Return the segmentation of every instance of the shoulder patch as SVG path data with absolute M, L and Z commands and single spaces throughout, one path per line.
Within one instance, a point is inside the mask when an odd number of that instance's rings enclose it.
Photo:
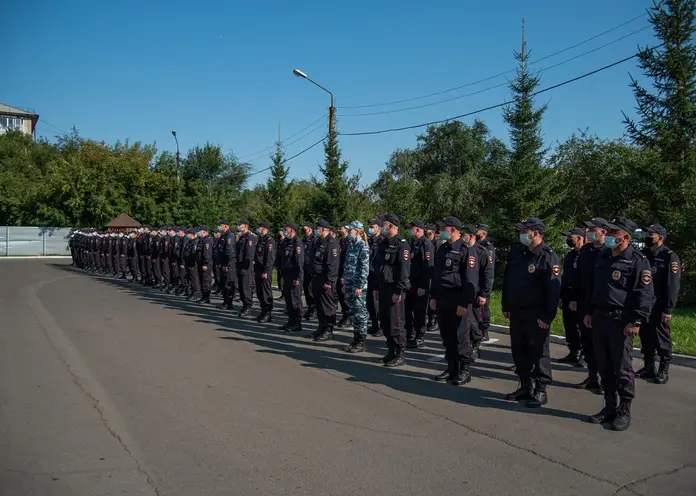
M 403 257 L 405 261 L 406 259 L 406 262 L 409 258 L 409 250 L 404 250 L 403 253 Z
M 555 276 L 557 276 L 559 275 L 561 270 L 559 265 L 553 265 L 552 267 L 552 271 Z
M 429 261 L 431 258 L 431 252 L 426 250 L 424 255 L 425 259 Z
M 267 243 L 267 245 L 268 251 L 272 251 L 273 247 L 273 244 L 271 243 Z
M 651 284 L 652 280 L 652 275 L 650 270 L 643 270 L 641 273 L 641 281 L 644 285 L 648 285 Z
M 209 243 L 205 243 L 205 249 L 208 249 L 209 247 Z
M 493 264 L 493 257 L 489 255 L 488 258 L 488 264 Z
M 252 240 L 249 240 L 248 242 L 248 246 L 251 247 L 253 243 Z
M 298 254 L 300 254 L 302 250 L 301 247 L 297 246 L 299 247 L 296 247 L 296 254 L 300 255 Z
M 469 256 L 467 261 L 468 265 L 470 268 L 474 268 L 476 264 L 476 260 L 474 256 Z
M 231 244 L 232 240 L 231 238 L 227 238 L 227 244 Z
M 679 263 L 677 262 L 671 262 L 670 267 L 671 272 L 675 274 L 679 272 L 680 268 L 679 267 Z

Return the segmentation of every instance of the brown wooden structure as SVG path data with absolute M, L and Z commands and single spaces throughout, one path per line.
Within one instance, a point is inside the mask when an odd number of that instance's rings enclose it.
M 107 224 L 106 224 L 105 228 L 107 232 L 125 232 L 134 230 L 142 226 L 141 224 L 135 220 L 125 213 L 122 213 L 119 215 Z

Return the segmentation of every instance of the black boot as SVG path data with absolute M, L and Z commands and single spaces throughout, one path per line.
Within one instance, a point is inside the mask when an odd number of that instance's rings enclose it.
M 427 328 L 427 332 L 431 332 L 435 331 L 439 329 L 438 317 L 434 316 L 431 322 L 428 323 Z
M 279 325 L 279 330 L 283 330 L 283 331 L 287 330 L 293 326 L 293 322 L 291 321 L 289 321 L 284 324 L 280 326 Z
M 401 366 L 405 364 L 405 359 L 404 354 L 402 348 L 395 348 L 395 355 L 393 359 L 385 363 L 385 366 L 392 368 Z
M 372 336 L 378 336 L 380 333 L 379 325 L 375 322 L 372 322 L 372 324 L 370 328 L 368 330 L 368 334 Z
M 361 353 L 367 350 L 366 343 L 366 336 L 360 335 L 358 337 L 358 342 L 353 349 L 348 352 L 352 353 Z
M 530 398 L 532 396 L 532 392 L 533 384 L 531 380 L 521 383 L 519 388 L 513 392 L 506 395 L 505 399 L 509 401 L 518 401 Z
M 616 403 L 616 399 L 614 396 L 613 400 L 609 399 L 605 400 L 605 405 L 600 412 L 594 415 L 589 416 L 586 420 L 590 423 L 597 424 L 610 423 L 614 422 L 617 415 Z
M 584 381 L 576 386 L 575 387 L 579 389 L 585 389 L 590 391 L 596 394 L 603 394 L 603 388 L 600 381 L 598 377 L 588 376 Z
M 308 338 L 313 339 L 320 335 L 323 331 L 323 329 L 324 325 L 320 323 L 318 326 L 317 330 L 313 332 L 306 336 Z
M 270 322 L 270 312 L 266 309 L 262 309 L 261 313 L 255 319 L 257 323 L 268 322 Z
M 306 320 L 310 320 L 313 317 L 315 312 L 313 306 L 309 306 L 304 315 L 303 314 L 303 318 Z
M 580 358 L 580 351 L 578 350 L 570 350 L 568 354 L 564 357 L 558 360 L 559 363 L 573 364 L 573 365 L 578 363 Z
M 477 342 L 472 345 L 471 355 L 472 363 L 479 359 L 480 357 L 480 342 Z
M 465 385 L 471 381 L 471 374 L 469 368 L 469 364 L 460 361 L 459 367 L 459 371 L 455 378 L 451 382 L 453 385 L 458 386 Z
M 297 332 L 302 332 L 302 330 L 303 330 L 301 321 L 294 321 L 296 322 L 292 322 L 291 326 L 288 328 L 286 332 L 294 333 Z
M 548 403 L 548 399 L 546 389 L 546 385 L 539 382 L 537 383 L 531 398 L 528 399 L 526 405 L 529 408 L 538 408 Z
M 350 318 L 349 314 L 346 312 L 345 311 L 340 321 L 338 322 L 337 327 L 343 327 L 349 322 Z
M 206 303 L 210 304 L 210 297 L 208 293 L 204 293 L 198 301 L 200 303 Z
M 350 344 L 346 347 L 344 349 L 345 352 L 352 352 L 352 351 L 355 347 L 359 341 L 359 334 L 354 332 L 353 339 Z
M 631 400 L 627 400 L 621 399 L 619 405 L 617 409 L 616 417 L 612 424 L 612 429 L 616 431 L 623 431 L 627 430 L 631 423 Z
M 669 379 L 669 361 L 663 358 L 660 362 L 660 366 L 654 380 L 655 384 L 666 384 Z
M 250 308 L 245 306 L 243 306 L 238 315 L 238 317 L 245 317 L 249 315 L 250 313 Z
M 387 354 L 382 358 L 382 362 L 385 364 L 391 361 L 395 358 L 395 351 L 393 348 L 389 348 Z
M 654 356 L 644 356 L 644 367 L 639 370 L 636 374 L 639 377 L 643 379 L 653 380 L 656 376 L 655 365 L 655 360 Z
M 318 342 L 331 340 L 333 337 L 333 326 L 325 326 L 322 332 L 315 337 L 314 336 L 314 341 Z

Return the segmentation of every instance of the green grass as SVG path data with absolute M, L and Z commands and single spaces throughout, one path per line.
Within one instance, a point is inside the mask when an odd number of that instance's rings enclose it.
M 678 308 L 674 314 L 671 324 L 674 352 L 680 354 L 696 356 L 696 308 Z M 508 325 L 509 321 L 503 317 L 501 307 L 501 291 L 494 291 L 490 300 L 491 319 L 492 323 L 500 325 Z M 552 333 L 560 336 L 564 336 L 564 330 L 560 310 L 551 327 Z M 640 340 L 637 337 L 633 346 L 640 347 Z

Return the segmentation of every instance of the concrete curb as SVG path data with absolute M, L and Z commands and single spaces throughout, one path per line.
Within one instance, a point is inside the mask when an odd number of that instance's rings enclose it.
M 678 354 L 673 354 L 671 364 L 696 369 L 696 357 Z M 491 324 L 489 331 L 509 335 L 509 327 L 495 324 Z M 555 344 L 566 345 L 566 339 L 562 336 L 552 335 L 550 337 L 551 342 Z M 642 358 L 642 356 L 640 348 L 633 348 L 633 352 L 632 354 L 633 358 Z
M 29 256 L 0 256 L 0 260 L 4 260 L 8 259 L 15 260 L 40 259 L 70 259 L 73 257 L 66 255 L 33 255 Z

